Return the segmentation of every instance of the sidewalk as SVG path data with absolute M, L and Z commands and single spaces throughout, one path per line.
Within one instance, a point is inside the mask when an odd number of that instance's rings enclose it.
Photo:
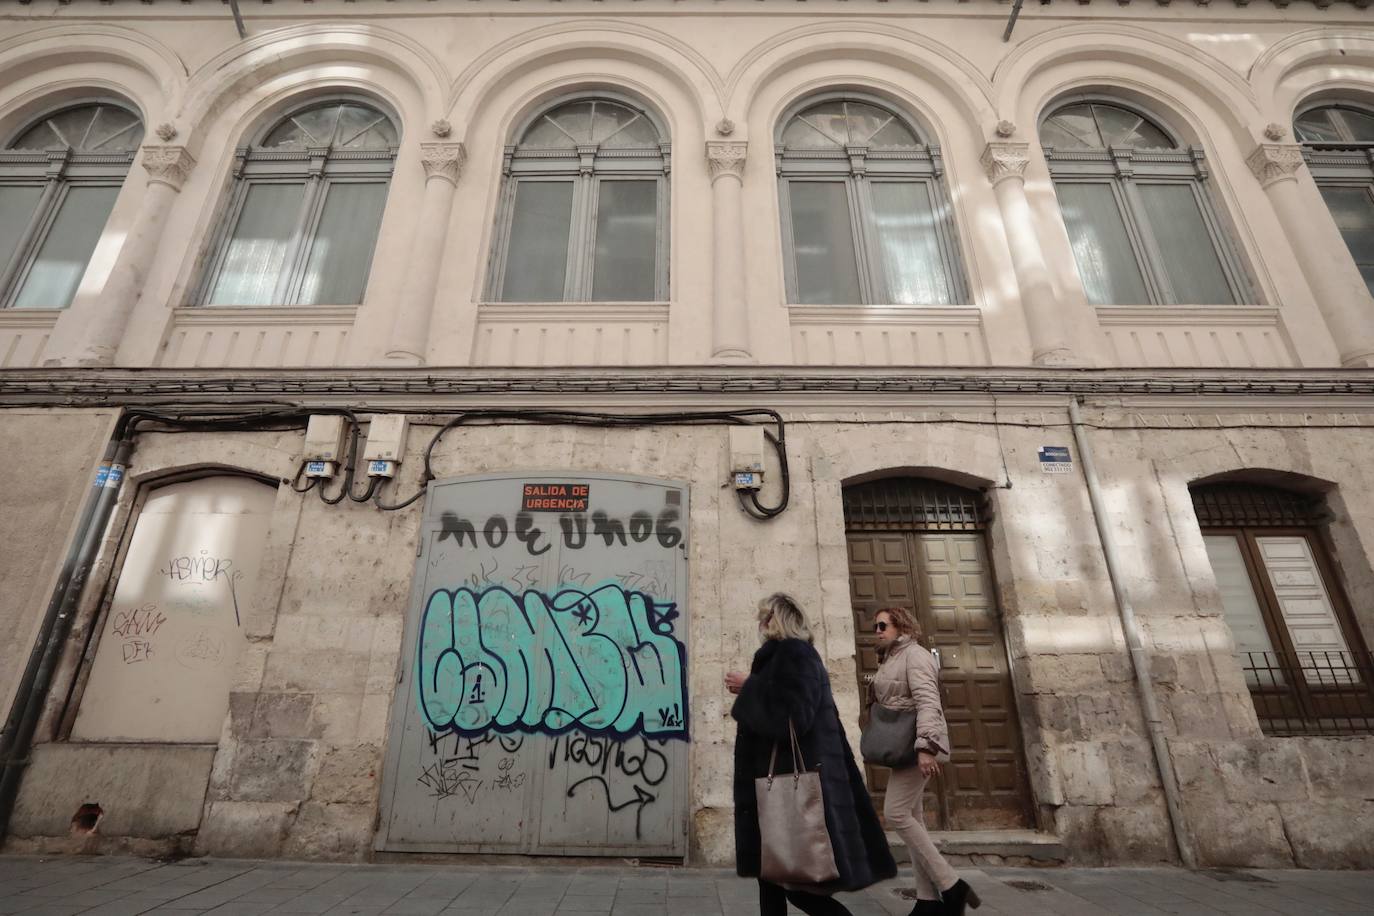
M 47 858 L 0 855 L 0 914 L 133 916 L 140 913 L 289 914 L 363 914 L 495 916 L 552 916 L 566 914 L 624 916 L 752 916 L 757 913 L 755 884 L 721 870 L 650 867 L 596 867 L 480 865 L 355 865 L 191 859 L 170 863 L 123 857 Z M 984 898 L 977 916 L 1153 916 L 1157 914 L 1329 914 L 1374 913 L 1374 872 L 1246 871 L 1189 872 L 1177 869 L 1038 869 L 988 868 L 961 870 Z M 900 882 L 889 882 L 859 894 L 840 897 L 856 916 L 905 915 L 913 904 L 897 897 Z

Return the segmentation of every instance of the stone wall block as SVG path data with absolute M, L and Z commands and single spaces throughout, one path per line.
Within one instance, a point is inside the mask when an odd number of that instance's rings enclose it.
M 262 693 L 257 695 L 251 726 L 246 736 L 250 739 L 319 737 L 311 728 L 311 710 L 315 701 L 315 695 L 307 693 Z
M 1073 864 L 1095 866 L 1104 864 L 1103 854 L 1107 848 L 1099 819 L 1102 808 L 1095 805 L 1086 806 L 1067 804 L 1055 810 L 1055 832 L 1073 857 Z
M 1303 868 L 1322 869 L 1368 869 L 1374 861 L 1374 800 L 1347 799 L 1340 801 L 1305 801 L 1278 805 L 1296 865 Z
M 294 802 L 308 797 L 318 764 L 316 749 L 317 745 L 315 741 L 273 739 L 240 742 L 234 763 L 230 786 L 232 798 L 239 801 Z
M 334 744 L 358 741 L 358 725 L 361 708 L 362 692 L 318 694 L 310 712 L 310 724 L 308 732 L 303 732 L 300 736 L 317 737 Z
M 363 861 L 367 856 L 371 841 L 375 804 L 325 804 L 311 801 L 303 803 L 282 847 L 282 855 L 289 858 Z
M 1188 824 L 1200 865 L 1226 867 L 1276 868 L 1291 867 L 1294 862 L 1277 805 L 1267 803 L 1235 804 L 1221 798 L 1194 798 L 1187 805 Z
M 315 802 L 371 805 L 377 802 L 382 751 L 380 745 L 364 744 L 365 745 L 324 746 L 320 752 L 320 766 L 311 788 L 310 799 Z
M 1102 854 L 1105 864 L 1113 864 L 1139 866 L 1178 861 L 1167 811 L 1162 801 L 1156 804 L 1146 805 L 1133 805 L 1121 803 L 1100 809 L 1098 819 L 1104 844 Z
M 339 692 L 362 691 L 366 685 L 369 660 L 367 654 L 333 650 L 278 650 L 269 657 L 263 689 L 290 692 Z
M 392 698 L 391 694 L 365 694 L 361 700 L 357 730 L 357 734 L 359 742 L 379 743 L 388 740 L 388 724 Z
M 693 827 L 689 835 L 693 847 L 688 851 L 691 861 L 711 866 L 721 867 L 733 865 L 735 856 L 733 808 L 701 807 L 692 814 Z
M 1109 767 L 1115 795 L 1114 803 L 1119 806 L 1137 806 L 1157 803 L 1163 798 L 1151 745 L 1147 737 L 1125 738 L 1104 744 L 1104 749 Z
M 279 802 L 213 801 L 208 806 L 204 822 L 197 837 L 196 852 L 201 855 L 243 858 L 274 858 L 281 854 L 283 840 L 297 811 L 296 803 Z
M 1301 742 L 1301 752 L 1309 786 L 1313 795 L 1319 798 L 1374 800 L 1374 737 L 1306 739 Z
M 1263 739 L 1214 745 L 1213 753 L 1225 784 L 1226 798 L 1243 804 L 1254 802 L 1290 802 L 1306 798 L 1308 794 L 1306 771 L 1299 744 L 1285 739 Z
M 1077 742 L 1059 746 L 1056 751 L 1065 802 L 1071 805 L 1110 805 L 1116 799 L 1110 763 L 1106 750 L 1101 744 L 1090 742 Z

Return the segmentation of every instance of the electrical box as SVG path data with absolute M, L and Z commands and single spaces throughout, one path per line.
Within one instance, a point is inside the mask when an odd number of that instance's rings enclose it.
M 367 464 L 367 476 L 393 477 L 403 456 L 408 425 L 408 417 L 403 414 L 378 414 L 371 418 L 363 457 Z
M 731 426 L 729 430 L 730 463 L 732 482 L 737 490 L 758 490 L 763 484 L 765 440 L 763 428 L 755 426 Z
M 304 445 L 303 457 L 306 462 L 306 477 L 329 477 L 335 476 L 339 464 L 345 456 L 347 426 L 345 417 L 341 415 L 312 415 L 308 421 Z

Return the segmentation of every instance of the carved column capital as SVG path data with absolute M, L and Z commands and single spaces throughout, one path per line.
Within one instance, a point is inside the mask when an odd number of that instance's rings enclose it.
M 1263 187 L 1267 188 L 1276 182 L 1293 178 L 1304 162 L 1301 146 L 1297 144 L 1265 143 L 1259 145 L 1247 159 L 1247 163 Z
M 150 181 L 167 185 L 179 192 L 196 161 L 184 146 L 176 145 L 146 144 L 142 148 L 142 165 L 148 173 Z
M 1013 142 L 995 141 L 987 144 L 980 160 L 991 182 L 994 186 L 1007 179 L 1023 179 L 1025 170 L 1029 162 L 1029 144 L 1024 142 Z
M 456 185 L 461 173 L 466 156 L 465 147 L 461 142 L 421 142 L 421 163 L 427 179 L 438 177 Z
M 742 182 L 743 171 L 747 149 L 747 141 L 707 141 L 706 150 L 712 183 L 722 176 L 731 176 Z

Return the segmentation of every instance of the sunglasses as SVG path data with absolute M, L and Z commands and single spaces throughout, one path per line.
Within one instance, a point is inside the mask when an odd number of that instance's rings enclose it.
M 885 632 L 889 628 L 889 624 L 886 622 L 877 622 L 874 627 L 875 632 Z

